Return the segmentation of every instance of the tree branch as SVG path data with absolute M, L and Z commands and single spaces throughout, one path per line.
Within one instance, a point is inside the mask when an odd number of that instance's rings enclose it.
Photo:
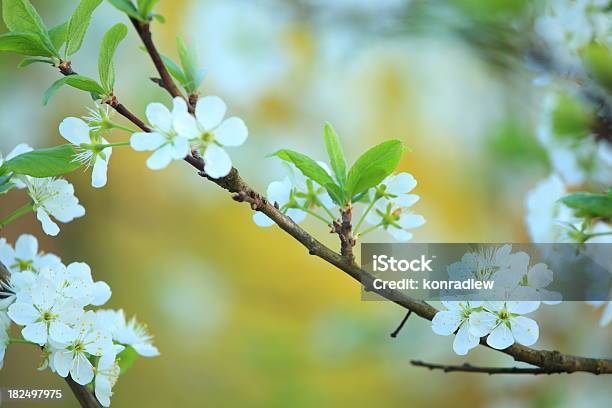
M 429 363 L 418 360 L 412 360 L 411 364 L 415 366 L 427 368 L 430 370 L 440 370 L 446 373 L 451 372 L 485 373 L 490 375 L 501 374 L 523 374 L 536 375 L 547 374 L 545 375 L 567 373 L 566 371 L 552 370 L 549 369 L 536 367 L 532 368 L 506 367 L 486 367 L 474 366 L 468 363 L 465 363 L 461 365 L 446 365 Z
M 65 378 L 65 379 L 82 408 L 102 408 L 101 405 L 93 394 L 93 393 L 88 390 L 87 387 L 81 385 L 77 383 L 69 376 Z
M 234 200 L 249 203 L 252 209 L 263 213 L 273 220 L 279 227 L 303 245 L 310 254 L 318 257 L 343 271 L 364 286 L 373 287 L 372 283 L 375 277 L 352 261 L 349 257 L 336 253 L 324 245 L 279 210 L 279 208 L 253 189 L 241 178 L 237 169 L 233 167 L 227 176 L 219 179 L 212 178 L 205 173 L 203 159 L 189 154 L 184 160 L 197 170 L 199 175 L 213 182 L 233 195 Z M 582 357 L 564 354 L 557 351 L 537 350 L 517 344 L 513 345 L 503 350 L 495 350 L 511 356 L 515 360 L 533 365 L 552 372 L 569 373 L 580 371 L 596 374 L 612 374 L 612 360 Z M 164 83 L 164 87 L 173 96 L 183 97 L 170 76 L 157 51 L 151 37 L 148 24 L 132 20 Z M 423 318 L 431 321 L 438 310 L 426 302 L 411 298 L 400 291 L 385 289 L 372 291 Z M 145 131 L 150 131 L 142 121 L 124 107 L 118 112 Z M 481 345 L 488 347 L 486 337 L 481 339 Z

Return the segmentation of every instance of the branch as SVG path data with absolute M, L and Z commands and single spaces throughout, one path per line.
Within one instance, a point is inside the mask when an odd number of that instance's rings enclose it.
M 93 393 L 88 390 L 88 388 L 77 383 L 69 376 L 65 378 L 65 379 L 80 404 L 82 408 L 102 408 L 101 405 L 93 394 Z
M 253 189 L 241 178 L 237 169 L 233 167 L 227 176 L 219 179 L 212 178 L 205 173 L 203 160 L 200 156 L 188 155 L 183 159 L 197 170 L 199 175 L 213 182 L 233 195 L 234 200 L 249 203 L 252 209 L 264 213 L 282 229 L 305 247 L 310 255 L 316 256 L 343 271 L 364 286 L 373 287 L 374 276 L 356 264 L 346 253 L 342 255 L 335 252 L 321 243 L 280 211 L 278 207 L 272 204 L 263 196 Z M 612 374 L 612 360 L 592 358 L 563 354 L 557 351 L 537 350 L 517 344 L 513 345 L 503 350 L 495 350 L 511 356 L 515 360 L 533 365 L 552 372 L 569 373 L 580 371 L 596 374 Z M 414 299 L 399 291 L 388 289 L 372 290 L 380 296 L 393 302 L 421 317 L 431 321 L 438 310 L 426 302 Z M 159 55 L 151 37 L 148 24 L 131 20 L 143 41 L 167 89 L 172 96 L 182 96 L 169 74 Z M 145 124 L 121 104 L 122 108 L 118 112 L 145 131 L 150 131 Z M 488 348 L 485 337 L 479 343 Z
M 485 373 L 490 375 L 501 374 L 527 374 L 534 375 L 547 374 L 545 375 L 567 373 L 566 371 L 552 370 L 544 368 L 530 368 L 508 367 L 484 367 L 474 366 L 468 363 L 465 363 L 461 365 L 446 365 L 429 363 L 418 360 L 412 360 L 411 364 L 415 366 L 427 368 L 430 370 L 440 370 L 446 373 L 451 372 Z

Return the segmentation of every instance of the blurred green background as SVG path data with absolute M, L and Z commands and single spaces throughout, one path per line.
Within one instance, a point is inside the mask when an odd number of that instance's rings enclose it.
M 84 261 L 91 265 L 96 279 L 108 281 L 114 291 L 108 307 L 121 308 L 148 324 L 162 355 L 154 359 L 141 359 L 118 382 L 112 402 L 115 407 L 220 406 L 286 407 L 343 406 L 578 407 L 610 406 L 610 378 L 585 375 L 533 377 L 502 377 L 432 372 L 409 365 L 412 358 L 436 362 L 510 365 L 514 363 L 500 353 L 477 348 L 464 358 L 452 354 L 451 339 L 434 335 L 428 322 L 413 317 L 396 340 L 388 337 L 403 316 L 403 310 L 389 303 L 360 302 L 359 286 L 347 276 L 312 256 L 277 228 L 256 228 L 247 206 L 234 203 L 228 195 L 177 161 L 164 171 L 152 172 L 145 167 L 146 155 L 116 148 L 111 161 L 108 186 L 98 191 L 89 186 L 89 172 L 69 175 L 88 216 L 64 226 L 57 240 L 46 237 L 33 216 L 24 217 L 1 232 L 12 243 L 22 232 L 36 234 L 45 250 L 59 254 L 65 262 Z M 159 10 L 168 22 L 154 25 L 154 37 L 163 53 L 173 56 L 177 34 L 198 51 L 200 63 L 209 70 L 201 91 L 224 98 L 231 114 L 244 118 L 251 132 L 247 144 L 229 152 L 244 178 L 260 191 L 281 175 L 281 164 L 264 156 L 284 146 L 325 159 L 321 128 L 326 120 L 334 124 L 352 161 L 369 146 L 390 138 L 401 138 L 411 149 L 398 169 L 415 175 L 421 200 L 414 209 L 427 218 L 427 224 L 414 232 L 416 242 L 527 242 L 523 202 L 526 191 L 548 174 L 548 160 L 533 136 L 540 93 L 532 83 L 534 73 L 526 69 L 519 48 L 530 42 L 528 29 L 522 39 L 507 30 L 510 23 L 529 26 L 535 5 L 522 1 L 459 0 L 443 2 L 385 0 L 217 1 L 161 0 Z M 6 153 L 20 141 L 41 148 L 62 142 L 57 129 L 63 117 L 84 115 L 92 100 L 72 88 L 61 89 L 46 108 L 40 103 L 43 92 L 59 75 L 45 64 L 17 70 L 18 56 L 0 55 L 0 150 Z M 566 304 L 538 311 L 541 335 L 536 347 L 592 356 L 610 356 L 610 331 L 597 326 L 598 313 L 581 304 Z M 171 102 L 149 79 L 155 71 L 132 31 L 118 51 L 116 94 L 141 117 L 149 101 Z M 63 402 L 44 406 L 76 406 L 64 382 L 50 371 L 35 372 L 40 357 L 31 349 L 16 344 L 8 350 L 0 386 L 8 388 L 63 388 L 67 394 Z M 126 18 L 106 3 L 97 10 L 83 49 L 72 59 L 75 71 L 95 77 L 99 42 L 107 29 Z M 77 1 L 33 1 L 49 27 L 66 20 Z M 308 219 L 303 225 L 330 246 L 338 246 L 326 228 Z M 1 214 L 24 203 L 24 193 L 13 192 L 1 201 Z M 128 135 L 115 132 L 113 141 L 126 140 Z M 388 240 L 384 235 L 372 235 L 367 241 Z

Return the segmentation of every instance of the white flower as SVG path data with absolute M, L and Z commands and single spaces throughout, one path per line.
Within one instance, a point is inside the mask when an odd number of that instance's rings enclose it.
M 212 178 L 220 178 L 228 175 L 232 167 L 232 163 L 230 158 L 223 148 L 243 145 L 248 136 L 248 131 L 244 122 L 239 117 L 231 117 L 224 120 L 227 109 L 225 103 L 217 96 L 207 96 L 199 99 L 195 108 L 195 118 L 186 112 L 178 113 L 174 119 L 174 127 L 179 134 L 193 142 L 201 151 L 205 165 L 204 171 Z
M 553 280 L 554 274 L 545 263 L 537 263 L 530 268 L 528 272 L 524 277 L 521 283 L 523 289 L 528 289 L 531 293 L 527 292 L 526 296 L 532 299 L 541 299 L 546 304 L 552 305 L 561 303 L 562 299 L 562 295 L 560 293 L 551 291 L 545 289 Z
M 63 348 L 53 352 L 53 367 L 60 376 L 67 377 L 69 373 L 78 384 L 85 385 L 91 382 L 94 377 L 94 368 L 92 364 L 88 359 L 88 355 L 93 356 L 102 356 L 107 353 L 112 353 L 114 358 L 114 346 L 110 335 L 99 330 L 94 327 L 94 311 L 87 311 L 79 320 L 75 325 L 75 329 L 78 333 L 75 338 L 71 341 Z
M 146 325 L 137 322 L 135 317 L 127 321 L 123 310 L 98 310 L 96 314 L 97 325 L 104 328 L 112 333 L 113 339 L 117 342 L 127 346 L 131 346 L 140 356 L 151 357 L 157 356 L 160 354 L 158 350 L 152 343 L 153 337 L 147 333 Z
M 162 103 L 150 103 L 146 109 L 146 116 L 152 128 L 152 132 L 139 132 L 132 135 L 130 142 L 131 147 L 135 150 L 140 151 L 155 151 L 147 160 L 147 166 L 151 169 L 156 170 L 164 168 L 173 160 L 180 160 L 186 157 L 189 152 L 189 145 L 188 138 L 176 132 L 173 126 L 173 122 L 177 115 L 184 113 L 187 114 L 187 106 L 185 101 L 179 97 L 173 99 L 173 109 L 171 113 Z
M 380 198 L 374 205 L 373 209 L 366 215 L 366 221 L 370 224 L 381 227 L 388 232 L 394 238 L 399 241 L 407 241 L 412 239 L 413 234 L 407 230 L 423 226 L 426 222 L 424 217 L 409 210 L 407 206 L 398 205 L 394 202 L 386 198 Z
M 557 201 L 568 193 L 561 179 L 556 174 L 551 174 L 547 179 L 542 181 L 532 190 L 527 193 L 525 200 L 525 205 L 527 210 L 527 214 L 525 219 L 530 236 L 533 242 L 540 243 L 551 243 L 568 241 L 567 229 L 558 222 L 574 223 L 571 209 Z
M 111 290 L 108 284 L 102 281 L 94 282 L 91 273 L 91 269 L 87 264 L 79 262 L 75 262 L 65 266 L 62 264 L 58 264 L 45 268 L 41 271 L 41 275 L 53 282 L 59 294 L 68 299 L 72 299 L 83 307 L 89 305 L 100 306 L 107 302 L 111 295 Z
M 475 313 L 472 323 L 473 331 L 482 334 L 490 333 L 487 338 L 487 344 L 493 348 L 503 350 L 510 346 L 516 342 L 526 346 L 530 346 L 536 342 L 539 336 L 539 328 L 536 321 L 520 315 L 535 311 L 539 306 L 540 302 L 522 301 L 509 301 L 505 302 L 487 302 L 485 305 L 485 310 Z
M 29 194 L 33 201 L 38 220 L 42 223 L 43 230 L 46 234 L 54 236 L 58 234 L 60 230 L 58 226 L 51 218 L 51 216 L 63 223 L 67 223 L 78 217 L 82 217 L 85 213 L 85 209 L 80 205 L 78 200 L 74 193 L 74 187 L 70 183 L 63 179 L 47 178 L 33 178 L 26 175 L 23 180 L 27 186 Z
M 110 407 L 110 398 L 113 394 L 112 389 L 116 383 L 120 374 L 120 367 L 116 359 L 116 355 L 122 351 L 125 347 L 115 344 L 113 352 L 106 353 L 100 357 L 95 373 L 95 393 L 96 397 L 103 407 Z
M 101 149 L 99 146 L 108 144 L 108 141 L 101 137 L 99 132 L 91 130 L 88 125 L 81 119 L 73 117 L 67 117 L 59 124 L 59 131 L 62 137 L 72 144 L 77 152 L 76 160 L 84 164 L 88 167 L 93 165 L 91 185 L 95 188 L 100 188 L 105 186 L 107 182 L 107 173 L 109 161 L 112 154 L 112 147 L 108 147 Z
M 52 282 L 44 278 L 38 278 L 36 285 L 27 296 L 17 296 L 17 301 L 8 308 L 8 316 L 17 324 L 25 326 L 21 333 L 26 340 L 33 342 L 42 346 L 50 340 L 60 343 L 72 342 L 77 333 L 71 326 L 83 311 L 76 302 L 64 298 L 58 294 Z
M 289 174 L 281 181 L 275 181 L 269 184 L 267 191 L 267 197 L 270 202 L 278 205 L 281 211 L 297 223 L 303 221 L 308 214 L 300 208 L 308 208 L 313 209 L 319 207 L 324 207 L 328 213 L 335 207 L 335 205 L 326 190 L 317 183 L 309 179 L 293 166 L 288 166 Z M 261 212 L 256 212 L 253 216 L 254 222 L 259 226 L 266 227 L 275 224 L 271 219 Z M 326 163 L 318 162 L 327 172 L 331 175 L 331 171 Z
M 34 236 L 27 234 L 23 234 L 17 239 L 14 250 L 11 245 L 7 243 L 5 239 L 0 239 L 0 261 L 7 267 L 9 271 L 14 273 L 28 270 L 38 272 L 44 267 L 62 262 L 59 257 L 50 253 L 45 254 L 38 251 L 38 241 Z
M 36 275 L 28 270 L 23 272 L 12 272 L 10 278 L 9 282 L 0 283 L 0 311 L 4 311 L 16 300 L 18 295 L 22 297 L 27 295 L 29 291 L 36 283 Z
M 411 174 L 404 172 L 395 175 L 391 175 L 386 178 L 375 188 L 370 189 L 369 192 L 370 200 L 375 200 L 377 194 L 385 198 L 396 205 L 402 207 L 410 207 L 418 201 L 420 197 L 414 194 L 407 194 L 416 187 L 417 183 L 416 179 Z
M 473 315 L 483 302 L 469 301 L 471 302 L 446 301 L 441 302 L 449 310 L 439 311 L 432 320 L 432 328 L 433 332 L 440 335 L 447 336 L 457 332 L 453 342 L 453 350 L 459 355 L 465 355 L 470 350 L 478 345 L 480 336 L 473 334 L 474 330 L 471 328 L 472 324 Z

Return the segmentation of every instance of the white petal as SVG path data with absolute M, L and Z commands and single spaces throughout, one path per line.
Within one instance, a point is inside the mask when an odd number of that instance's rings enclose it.
M 30 324 L 34 322 L 40 317 L 40 313 L 35 309 L 33 305 L 25 303 L 14 303 L 9 307 L 8 311 L 8 315 L 16 324 L 21 325 L 26 325 Z
M 136 343 L 138 344 L 133 344 L 132 346 L 136 352 L 142 356 L 147 357 L 152 357 L 160 355 L 158 349 L 154 346 L 150 344 L 146 343 Z
M 180 113 L 184 112 L 188 112 L 188 108 L 185 100 L 181 97 L 176 97 L 174 98 L 173 99 L 173 103 L 172 116 L 174 117 Z
M 553 272 L 548 268 L 546 264 L 542 263 L 538 263 L 531 268 L 528 273 L 528 282 L 529 286 L 536 288 L 543 288 L 549 285 L 553 280 Z
M 172 160 L 173 152 L 172 145 L 168 144 L 156 150 L 148 159 L 146 163 L 148 168 L 153 170 L 157 170 L 165 168 Z
M 7 161 L 24 153 L 26 153 L 31 151 L 34 149 L 25 143 L 21 143 L 16 146 L 12 151 L 8 153 L 5 159 Z M 1 159 L 0 161 L 0 166 L 1 164 Z
M 523 345 L 528 346 L 533 345 L 537 340 L 539 336 L 539 328 L 537 323 L 533 320 L 525 317 L 520 316 L 512 319 L 511 320 L 512 333 L 517 342 Z
M 415 228 L 424 225 L 426 222 L 425 218 L 422 215 L 410 213 L 404 213 L 400 215 L 398 223 L 402 228 L 407 229 Z
M 15 256 L 22 260 L 33 260 L 37 256 L 38 252 L 38 244 L 37 240 L 34 236 L 27 234 L 22 234 L 17 240 L 15 244 Z
M 461 325 L 454 339 L 453 344 L 453 349 L 457 355 L 467 355 L 468 351 L 475 347 L 479 344 L 479 337 L 472 335 L 470 332 L 468 323 Z
M 415 179 L 411 174 L 403 172 L 396 175 L 391 179 L 387 185 L 386 192 L 396 195 L 401 195 L 407 193 L 416 187 L 417 183 Z
M 186 112 L 180 112 L 175 115 L 173 122 L 173 126 L 178 135 L 190 140 L 195 139 L 200 137 L 201 133 L 200 129 L 199 129 L 195 118 L 190 114 Z
M 490 333 L 486 340 L 488 345 L 496 349 L 503 350 L 510 346 L 514 343 L 514 338 L 511 331 L 503 321 Z
M 497 321 L 497 317 L 491 313 L 484 311 L 474 312 L 470 313 L 469 320 L 469 326 L 471 334 L 478 337 L 483 337 L 490 333 L 495 327 Z
M 108 159 L 110 159 L 112 148 L 108 148 L 103 151 L 106 155 L 106 159 L 104 159 L 100 156 L 97 157 L 92 170 L 92 187 L 96 188 L 100 188 L 105 186 L 107 182 Z
M 77 335 L 76 330 L 61 322 L 56 320 L 51 322 L 49 328 L 49 335 L 50 339 L 55 341 L 59 343 L 67 343 L 75 339 Z
M 527 314 L 532 312 L 538 309 L 540 305 L 540 301 L 507 301 L 506 306 L 507 310 L 512 313 L 523 314 Z
M 432 329 L 434 333 L 441 335 L 447 336 L 455 332 L 463 320 L 460 312 L 456 311 L 439 311 L 432 320 Z
M 172 117 L 170 112 L 167 107 L 160 103 L 155 102 L 149 104 L 146 109 L 145 113 L 150 124 L 155 128 L 165 133 L 169 132 L 172 127 Z
M 211 130 L 218 126 L 221 122 L 226 112 L 226 105 L 218 96 L 208 96 L 199 99 L 196 106 L 195 113 L 197 120 L 204 129 Z
M 212 144 L 207 147 L 207 148 L 204 154 L 205 171 L 211 178 L 218 178 L 225 177 L 231 171 L 232 165 L 231 159 L 224 149 L 216 145 Z
M 59 127 L 59 131 L 62 136 L 69 142 L 73 144 L 78 146 L 84 143 L 91 143 L 90 133 L 89 126 L 82 120 L 78 118 L 72 117 L 67 117 L 60 123 Z
M 48 214 L 42 207 L 37 210 L 37 218 L 41 223 L 44 232 L 48 235 L 54 236 L 58 235 L 60 230 L 56 223 L 52 221 Z
M 94 375 L 93 365 L 89 361 L 84 355 L 83 353 L 79 353 L 76 358 L 73 366 L 70 372 L 71 376 L 74 380 L 76 382 L 81 385 L 86 385 L 90 383 L 93 379 Z
M 301 222 L 306 218 L 307 214 L 307 213 L 299 209 L 295 208 L 291 208 L 286 211 L 286 215 L 290 218 L 296 223 L 300 223 Z
M 35 343 L 42 346 L 47 342 L 47 327 L 45 322 L 38 322 L 25 326 L 21 332 L 23 337 L 27 340 Z
M 93 290 L 93 298 L 92 305 L 96 306 L 100 306 L 106 303 L 110 298 L 112 294 L 111 288 L 107 283 L 102 281 L 99 281 L 94 283 Z
M 268 217 L 268 216 L 261 212 L 256 212 L 252 217 L 255 224 L 261 227 L 266 227 L 274 225 L 274 221 Z
M 69 372 L 73 365 L 74 355 L 72 351 L 68 350 L 62 350 L 56 351 L 53 355 L 53 366 L 58 374 L 62 377 L 67 377 Z
M 139 151 L 150 151 L 158 149 L 161 146 L 166 143 L 166 139 L 164 135 L 156 132 L 146 133 L 148 132 L 137 132 L 132 135 L 130 139 L 130 145 L 134 150 Z
M 189 143 L 187 139 L 182 137 L 175 137 L 171 144 L 172 148 L 172 157 L 176 160 L 180 160 L 186 157 L 189 152 L 189 147 L 190 149 Z
M 405 242 L 410 240 L 413 236 L 413 234 L 407 231 L 400 229 L 397 228 L 393 226 L 389 226 L 387 229 L 391 236 L 397 240 L 401 242 Z
M 216 128 L 214 132 L 215 140 L 225 146 L 239 146 L 244 143 L 248 136 L 248 130 L 243 120 L 237 117 L 231 117 L 221 123 L 221 125 Z

